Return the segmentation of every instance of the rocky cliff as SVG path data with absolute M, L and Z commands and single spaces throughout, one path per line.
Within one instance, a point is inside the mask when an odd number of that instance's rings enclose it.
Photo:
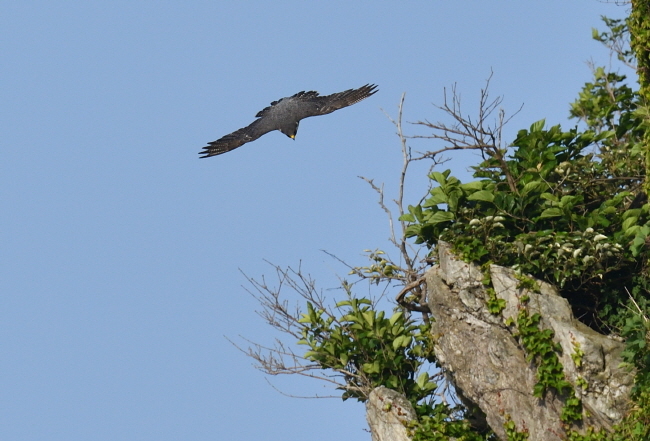
M 583 420 L 572 428 L 579 430 L 589 427 L 607 429 L 620 420 L 627 410 L 629 394 L 634 374 L 621 366 L 620 354 L 624 346 L 622 342 L 596 332 L 574 318 L 569 304 L 551 285 L 538 281 L 536 290 L 521 288 L 513 270 L 493 265 L 489 270 L 496 297 L 505 301 L 505 307 L 500 314 L 491 314 L 487 308 L 488 294 L 482 282 L 484 276 L 476 265 L 466 263 L 454 257 L 448 244 L 440 243 L 438 247 L 438 264 L 429 270 L 426 276 L 428 303 L 433 318 L 432 331 L 436 341 L 436 356 L 470 409 L 475 409 L 473 423 L 478 426 L 487 424 L 501 439 L 505 440 L 504 423 L 509 419 L 515 422 L 518 431 L 527 431 L 529 441 L 558 441 L 564 438 L 565 429 L 560 416 L 567 397 L 549 389 L 541 399 L 532 394 L 537 380 L 537 366 L 526 358 L 527 353 L 516 337 L 517 326 L 505 324 L 509 317 L 515 319 L 523 306 L 530 315 L 541 314 L 539 328 L 552 330 L 554 340 L 562 348 L 557 354 L 564 370 L 565 378 L 572 384 L 576 396 L 582 400 Z M 373 434 L 373 440 L 403 439 L 403 432 L 391 433 L 390 428 L 402 431 L 399 423 L 412 418 L 405 404 L 397 406 L 381 404 L 396 398 L 380 389 L 368 403 L 368 418 Z M 388 421 L 380 430 L 377 421 Z M 401 414 L 387 415 L 400 409 Z

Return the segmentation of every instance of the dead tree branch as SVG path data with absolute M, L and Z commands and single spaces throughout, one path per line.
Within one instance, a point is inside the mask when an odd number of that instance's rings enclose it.
M 503 128 L 521 109 L 523 105 L 511 116 L 506 118 L 505 111 L 500 107 L 503 101 L 502 96 L 491 100 L 488 90 L 492 76 L 492 72 L 486 81 L 486 86 L 481 89 L 477 119 L 463 113 L 460 94 L 457 92 L 456 85 L 452 86 L 450 95 L 444 90 L 444 104 L 436 107 L 452 118 L 452 123 L 432 122 L 428 120 L 418 121 L 413 124 L 427 127 L 434 132 L 429 135 L 415 135 L 410 138 L 436 139 L 443 141 L 444 147 L 433 151 L 426 152 L 412 160 L 432 159 L 444 152 L 456 150 L 477 150 L 481 152 L 484 160 L 490 157 L 495 159 L 504 175 L 511 191 L 517 192 L 515 181 L 506 164 L 505 155 L 507 146 L 503 146 Z

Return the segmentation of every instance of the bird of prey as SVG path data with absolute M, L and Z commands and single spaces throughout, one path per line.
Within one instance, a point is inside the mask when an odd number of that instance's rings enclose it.
M 249 125 L 208 144 L 199 154 L 203 158 L 223 154 L 254 140 L 271 131 L 278 130 L 295 140 L 300 120 L 309 117 L 328 114 L 334 111 L 354 104 L 376 93 L 377 85 L 368 84 L 357 89 L 350 89 L 345 91 L 320 97 L 317 91 L 300 92 L 292 96 L 283 98 L 277 101 L 272 102 L 270 106 L 257 113 L 255 121 Z

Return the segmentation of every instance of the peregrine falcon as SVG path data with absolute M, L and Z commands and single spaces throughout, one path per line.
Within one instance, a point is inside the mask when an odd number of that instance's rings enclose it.
M 376 93 L 377 85 L 368 84 L 357 89 L 351 89 L 325 96 L 320 96 L 316 91 L 300 92 L 290 97 L 286 97 L 274 102 L 269 106 L 257 113 L 255 121 L 249 125 L 208 144 L 199 154 L 204 158 L 225 153 L 254 140 L 271 131 L 278 130 L 295 140 L 300 120 L 309 117 L 328 114 L 334 111 L 354 104 Z

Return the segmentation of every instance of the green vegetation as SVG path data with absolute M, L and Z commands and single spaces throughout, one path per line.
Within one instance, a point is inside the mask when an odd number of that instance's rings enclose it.
M 353 397 L 364 402 L 374 387 L 383 386 L 400 392 L 417 402 L 430 396 L 437 386 L 425 371 L 416 376 L 424 363 L 435 363 L 431 333 L 428 326 L 424 324 L 416 325 L 413 320 L 408 320 L 403 312 L 396 312 L 390 318 L 386 318 L 383 311 L 377 312 L 371 308 L 371 302 L 366 299 L 358 299 L 350 296 L 347 300 L 340 302 L 335 306 L 343 313 L 339 318 L 331 315 L 321 308 L 317 310 L 312 303 L 307 302 L 307 313 L 303 314 L 299 322 L 307 325 L 302 330 L 303 337 L 298 343 L 309 346 L 308 352 L 304 354 L 305 358 L 324 367 L 345 373 L 345 385 L 342 399 Z
M 456 252 L 468 261 L 509 266 L 558 286 L 579 315 L 587 318 L 587 324 L 602 332 L 615 332 L 626 338 L 625 361 L 638 369 L 634 391 L 638 404 L 614 433 L 572 434 L 572 439 L 588 440 L 649 439 L 647 397 L 650 390 L 650 325 L 646 316 L 648 309 L 648 239 L 650 231 L 649 207 L 644 186 L 648 139 L 648 110 L 643 99 L 625 83 L 625 76 L 596 68 L 593 82 L 587 83 L 571 107 L 571 116 L 580 119 L 585 127 L 563 131 L 559 125 L 546 128 L 545 121 L 539 121 L 520 131 L 508 150 L 485 151 L 487 158 L 474 169 L 475 182 L 463 183 L 448 171 L 429 174 L 435 186 L 422 204 L 410 207 L 402 219 L 411 222 L 405 234 L 432 248 L 441 240 L 452 243 Z M 516 320 L 517 336 L 538 369 L 534 394 L 541 397 L 550 388 L 566 397 L 562 417 L 566 423 L 582 419 L 582 407 L 570 383 L 564 379 L 552 333 L 538 327 L 541 317 L 522 308 Z M 627 33 L 627 21 L 604 19 L 610 31 L 602 33 L 594 32 L 594 38 L 613 48 L 624 48 L 620 43 Z M 619 58 L 628 62 L 634 60 L 629 50 L 619 50 Z M 644 30 L 635 39 L 646 38 L 642 48 L 647 52 L 650 34 Z M 577 347 L 573 359 L 578 366 L 584 353 Z M 510 439 L 515 439 L 512 428 L 508 427 Z
M 553 341 L 553 332 L 547 329 L 543 330 L 538 327 L 542 316 L 536 313 L 530 316 L 525 307 L 521 307 L 516 320 L 508 320 L 505 324 L 515 324 L 518 329 L 515 335 L 527 352 L 527 360 L 534 362 L 537 366 L 537 382 L 532 392 L 535 397 L 543 398 L 549 388 L 565 398 L 565 405 L 561 414 L 562 421 L 567 423 L 582 420 L 582 403 L 575 395 L 574 387 L 564 378 L 563 367 L 559 360 L 557 353 L 561 351 L 561 346 Z M 526 303 L 528 299 L 522 297 L 522 303 Z
M 639 63 L 641 89 L 634 90 L 625 76 L 596 66 L 593 80 L 585 84 L 569 113 L 579 124 L 568 130 L 541 120 L 518 132 L 512 143 L 503 148 L 497 141 L 502 124 L 492 131 L 477 132 L 475 147 L 483 154 L 483 161 L 474 167 L 474 181 L 463 183 L 448 170 L 430 172 L 431 189 L 422 203 L 410 206 L 401 216 L 403 239 L 391 239 L 400 252 L 401 263 L 394 262 L 382 251 L 369 252 L 370 266 L 352 268 L 351 274 L 377 284 L 399 282 L 410 289 L 399 294 L 397 312 L 388 316 L 367 299 L 354 297 L 350 283 L 342 283 L 348 296 L 331 311 L 300 272 L 293 274 L 304 283 L 302 289 L 279 269 L 281 278 L 307 299 L 307 312 L 295 316 L 266 285 L 254 282 L 268 311 L 267 319 L 273 326 L 298 338 L 309 349 L 301 358 L 281 347 L 275 353 L 305 360 L 308 364 L 289 367 L 276 359 L 251 351 L 267 373 L 301 373 L 316 369 L 336 372 L 343 399 L 367 400 L 371 389 L 381 385 L 403 393 L 415 408 L 419 420 L 408 426 L 415 441 L 456 439 L 471 441 L 496 439 L 494 434 L 469 423 L 472 411 L 461 404 L 448 404 L 441 383 L 430 373 L 436 366 L 434 350 L 436 336 L 430 333 L 427 310 L 419 286 L 424 265 L 418 268 L 406 252 L 405 237 L 429 248 L 432 256 L 439 241 L 450 242 L 458 256 L 487 268 L 490 264 L 502 265 L 555 285 L 585 323 L 601 333 L 615 333 L 626 339 L 625 363 L 638 369 L 630 414 L 611 433 L 589 430 L 583 435 L 569 431 L 570 423 L 582 420 L 583 409 L 572 384 L 565 379 L 552 331 L 540 328 L 541 315 L 529 313 L 524 295 L 518 316 L 509 322 L 530 361 L 537 367 L 537 383 L 533 392 L 538 398 L 551 391 L 564 398 L 562 419 L 567 425 L 567 439 L 578 441 L 650 440 L 650 289 L 650 211 L 645 178 L 649 167 L 650 125 L 650 1 L 634 2 L 629 20 L 604 19 L 606 32 L 594 31 L 593 37 L 607 46 L 625 64 Z M 501 314 L 506 302 L 497 298 L 487 275 L 488 309 L 494 315 Z M 503 426 L 510 440 L 526 440 L 529 434 L 508 418 Z M 460 141 L 447 137 L 444 125 L 424 124 L 446 134 L 432 137 L 452 143 Z M 576 344 L 570 358 L 580 368 L 584 351 Z M 530 276 L 520 276 L 520 285 L 534 291 L 539 289 Z M 487 103 L 485 93 L 480 101 L 488 116 L 499 102 Z M 406 152 L 400 117 L 396 124 Z M 584 389 L 590 387 L 581 376 L 576 385 Z M 422 323 L 412 317 L 413 311 L 422 312 Z M 442 108 L 457 117 L 456 106 Z M 411 153 L 405 153 L 404 175 Z M 632 51 L 625 42 L 631 32 Z

